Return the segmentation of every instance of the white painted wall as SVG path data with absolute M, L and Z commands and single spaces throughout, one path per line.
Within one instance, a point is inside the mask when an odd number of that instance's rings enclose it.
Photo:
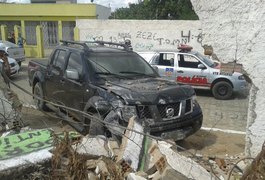
M 250 76 L 253 81 L 253 85 L 251 90 L 248 117 L 248 127 L 246 140 L 247 142 L 246 151 L 247 155 L 255 156 L 261 149 L 261 147 L 265 139 L 265 110 L 264 112 L 265 104 L 265 65 L 264 61 L 265 57 L 265 4 L 263 0 L 255 0 L 251 1 L 243 0 L 232 0 L 234 1 L 226 0 L 214 0 L 210 1 L 206 0 L 191 0 L 195 10 L 201 20 L 202 26 L 202 30 L 204 35 L 203 44 L 213 45 L 214 51 L 221 60 L 225 61 L 229 61 L 237 59 L 239 63 L 243 64 L 244 68 Z
M 247 72 L 253 81 L 253 85 L 250 94 L 250 100 L 248 116 L 248 125 L 246 139 L 246 154 L 254 156 L 261 150 L 261 146 L 265 139 L 265 111 L 262 110 L 265 108 L 265 67 L 264 63 L 265 55 L 265 3 L 261 0 L 246 1 L 238 0 L 231 1 L 227 0 L 220 1 L 216 0 L 211 1 L 203 0 L 200 1 L 192 0 L 195 9 L 201 21 L 175 21 L 165 20 L 161 21 L 155 20 L 150 21 L 126 20 L 77 20 L 77 26 L 80 30 L 80 40 L 100 40 L 118 42 L 122 42 L 124 38 L 132 40 L 132 45 L 135 51 L 144 51 L 160 49 L 176 49 L 180 43 L 185 43 L 193 46 L 195 50 L 203 53 L 202 45 L 210 45 L 214 48 L 214 52 L 221 61 L 226 62 L 230 62 L 234 60 L 243 64 L 244 68 Z
M 165 20 L 161 21 L 155 20 L 144 20 L 140 21 L 136 20 L 77 20 L 76 22 L 77 26 L 80 30 L 80 40 L 100 40 L 116 42 L 124 42 L 124 38 L 131 40 L 133 47 L 135 51 L 143 51 L 159 49 L 176 49 L 178 45 L 182 43 L 192 45 L 196 51 L 204 52 L 201 46 L 202 37 L 201 30 L 201 23 L 198 21 L 175 21 Z

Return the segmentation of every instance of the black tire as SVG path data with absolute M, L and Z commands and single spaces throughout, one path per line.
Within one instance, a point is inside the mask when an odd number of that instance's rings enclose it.
M 93 113 L 91 117 L 91 118 L 86 117 L 84 123 L 85 123 L 84 130 L 83 134 L 89 134 L 93 136 L 100 135 L 105 135 L 104 126 L 102 123 L 102 119 L 100 115 L 97 113 Z
M 212 92 L 215 98 L 218 99 L 222 100 L 226 100 L 231 98 L 233 93 L 233 89 L 230 83 L 225 81 L 221 81 L 216 83 L 215 83 L 212 89 Z
M 37 82 L 34 87 L 33 92 L 34 95 L 40 98 L 41 99 L 38 99 L 34 97 L 33 96 L 35 107 L 36 105 L 37 109 L 47 111 L 48 109 L 43 100 L 44 96 L 43 90 L 40 83 L 38 82 Z

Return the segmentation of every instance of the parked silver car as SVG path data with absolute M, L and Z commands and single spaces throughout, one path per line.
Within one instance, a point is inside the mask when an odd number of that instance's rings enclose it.
M 8 57 L 8 60 L 10 68 L 10 76 L 12 76 L 16 74 L 18 74 L 19 70 L 20 70 L 20 66 L 18 64 L 15 59 Z M 3 61 L 4 60 L 0 59 L 0 63 L 3 63 Z
M 22 61 L 25 61 L 25 52 L 23 47 L 20 47 L 17 45 L 8 41 L 4 41 L 0 40 L 0 48 L 5 50 L 9 57 L 15 59 L 20 66 L 21 66 Z
M 213 94 L 216 99 L 230 99 L 234 91 L 242 93 L 246 95 L 248 89 L 248 85 L 242 73 L 242 65 L 234 63 L 217 63 L 200 54 L 199 52 L 183 49 L 185 50 L 166 51 L 138 52 L 139 56 L 140 55 L 158 71 L 161 77 L 168 79 L 173 80 L 181 84 L 188 84 L 197 89 L 207 89 L 211 90 Z

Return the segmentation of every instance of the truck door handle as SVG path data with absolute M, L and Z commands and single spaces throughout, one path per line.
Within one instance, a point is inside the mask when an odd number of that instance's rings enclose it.
M 176 71 L 179 73 L 184 73 L 184 71 L 180 70 Z

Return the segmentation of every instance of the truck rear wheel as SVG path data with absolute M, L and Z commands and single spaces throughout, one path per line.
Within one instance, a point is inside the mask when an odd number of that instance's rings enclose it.
M 218 82 L 213 86 L 212 91 L 213 94 L 216 99 L 225 100 L 230 99 L 233 93 L 233 89 L 230 83 L 229 83 L 225 81 L 221 81 L 219 82 Z
M 105 134 L 104 129 L 104 125 L 102 124 L 102 120 L 101 116 L 97 113 L 93 113 L 91 116 L 91 118 L 89 117 L 85 117 L 85 119 L 84 124 L 85 122 L 84 128 L 84 132 L 82 133 L 86 134 L 89 134 L 93 136 L 96 135 L 103 135 Z
M 34 103 L 37 109 L 47 111 L 48 109 L 43 100 L 44 97 L 43 90 L 40 83 L 38 82 L 37 82 L 34 87 L 33 92 L 33 93 L 36 97 L 40 97 L 38 98 L 40 99 L 33 97 L 34 101 Z

